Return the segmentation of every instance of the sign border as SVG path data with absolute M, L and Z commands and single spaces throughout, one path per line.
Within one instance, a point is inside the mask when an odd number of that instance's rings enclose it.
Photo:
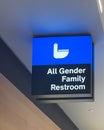
M 92 38 L 92 68 L 91 68 L 92 70 L 91 77 L 92 78 L 91 82 L 92 80 L 91 84 L 92 88 L 91 86 L 91 92 L 87 94 L 57 94 L 41 95 L 33 95 L 33 97 L 35 97 L 37 101 L 43 102 L 46 103 L 54 103 L 66 101 L 72 101 L 70 102 L 75 101 L 93 101 L 95 100 L 94 93 L 95 89 L 94 91 L 94 70 L 95 72 L 94 63 L 94 43 Z M 81 33 L 77 33 L 75 34 L 53 34 L 49 35 L 51 34 L 47 35 L 33 35 L 33 38 L 41 38 L 48 37 L 46 38 L 51 37 L 63 37 L 78 36 L 90 36 L 92 37 L 90 33 L 83 33 L 85 34 Z

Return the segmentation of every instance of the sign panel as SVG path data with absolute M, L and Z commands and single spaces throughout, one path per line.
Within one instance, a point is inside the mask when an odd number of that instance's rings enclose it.
M 47 37 L 34 37 L 33 39 L 33 43 L 32 64 L 32 93 L 36 98 L 37 100 L 46 101 L 67 100 L 89 100 L 93 99 L 93 70 L 94 72 L 93 63 L 93 46 L 92 39 L 90 35 L 86 35 L 88 36 L 67 36 Z

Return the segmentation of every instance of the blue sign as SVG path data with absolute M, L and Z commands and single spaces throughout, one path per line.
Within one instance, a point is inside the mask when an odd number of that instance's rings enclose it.
M 49 101 L 69 100 L 92 100 L 93 98 L 93 47 L 92 38 L 89 34 L 84 36 L 65 36 L 45 37 L 34 37 L 33 40 L 32 62 L 32 93 L 36 98 L 37 100 L 44 101 Z
M 92 64 L 92 40 L 91 36 L 64 36 L 62 37 L 49 37 L 33 38 L 33 46 L 32 61 L 32 65 L 51 65 L 68 64 Z

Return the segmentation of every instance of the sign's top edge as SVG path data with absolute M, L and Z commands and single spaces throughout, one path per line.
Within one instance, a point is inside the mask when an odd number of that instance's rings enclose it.
M 77 33 L 75 34 L 49 34 L 45 35 L 47 34 L 43 35 L 44 34 L 40 35 L 42 34 L 38 35 L 33 35 L 32 38 L 36 38 L 45 37 L 64 37 L 77 36 L 91 36 L 91 37 L 93 36 L 89 33 Z

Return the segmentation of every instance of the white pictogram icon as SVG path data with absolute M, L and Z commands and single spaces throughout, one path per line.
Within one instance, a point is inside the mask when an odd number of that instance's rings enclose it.
M 58 44 L 56 43 L 54 43 L 53 51 L 53 55 L 55 59 L 61 59 L 67 57 L 69 53 L 69 49 L 63 49 L 59 50 L 58 48 Z

